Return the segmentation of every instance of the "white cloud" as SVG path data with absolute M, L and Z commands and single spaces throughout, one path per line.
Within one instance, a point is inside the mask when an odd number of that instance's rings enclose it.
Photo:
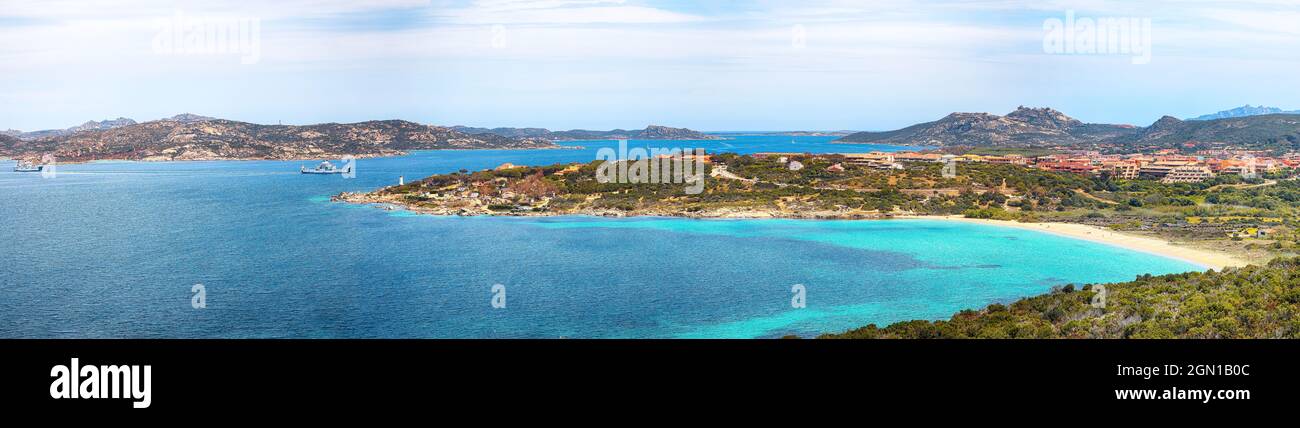
M 1063 16 L 1067 9 L 1091 17 L 1124 16 L 1153 17 L 1154 59 L 1161 72 L 1189 81 L 1219 82 L 1243 73 L 1242 66 L 1267 57 L 1269 69 L 1250 70 L 1250 81 L 1265 81 L 1270 72 L 1280 81 L 1300 60 L 1294 0 L 1199 1 L 1029 0 L 861 0 L 719 2 L 678 9 L 649 0 L 433 0 L 290 0 L 273 2 L 124 0 L 111 4 L 65 0 L 1 2 L 0 17 L 17 24 L 0 27 L 0 75 L 0 105 L 52 101 L 38 109 L 46 112 L 107 86 L 147 87 L 152 79 L 189 80 L 240 96 L 249 103 L 276 106 L 293 99 L 274 92 L 288 79 L 301 90 L 328 88 L 312 95 L 327 99 L 335 91 L 357 102 L 376 106 L 388 101 L 370 93 L 394 86 L 426 84 L 461 103 L 483 102 L 482 109 L 525 102 L 553 102 L 558 94 L 588 94 L 620 90 L 633 97 L 706 97 L 711 104 L 728 96 L 745 102 L 781 104 L 787 99 L 750 93 L 756 87 L 808 105 L 851 105 L 843 97 L 870 93 L 884 103 L 913 103 L 928 117 L 942 110 L 975 110 L 993 92 L 1007 99 L 1056 93 L 1065 79 L 1086 81 L 1099 72 L 1160 86 L 1159 75 L 1129 66 L 1127 58 L 1089 58 L 1041 54 L 1042 19 Z M 241 68 L 236 57 L 157 55 L 150 50 L 157 18 L 169 18 L 179 10 L 190 16 L 235 16 L 262 20 L 261 62 Z M 109 115 L 132 114 L 124 106 L 136 101 L 106 93 L 100 100 Z M 806 29 L 806 45 L 794 47 L 791 28 L 796 23 Z M 494 25 L 504 26 L 504 44 L 494 48 Z M 249 84 L 264 85 L 269 94 L 246 93 Z M 334 108 L 321 101 L 305 108 Z M 1127 93 L 1139 93 L 1142 86 L 1133 83 Z M 905 123 L 914 118 L 894 118 L 894 123 Z M 0 107 L 0 117 L 15 113 Z
M 498 24 L 504 25 L 533 24 L 559 25 L 564 24 L 655 24 L 697 22 L 702 19 L 694 16 L 650 7 L 627 5 L 621 0 L 478 0 L 468 7 L 433 11 L 444 24 L 467 25 Z

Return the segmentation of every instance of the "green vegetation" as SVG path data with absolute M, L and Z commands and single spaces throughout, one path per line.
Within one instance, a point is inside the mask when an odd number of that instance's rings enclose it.
M 1234 175 L 1222 175 L 1201 183 L 1163 183 L 1152 180 L 1118 180 L 1106 174 L 1097 176 L 1052 172 L 1010 164 L 959 163 L 956 177 L 944 178 L 938 163 L 907 163 L 903 169 L 877 169 L 854 165 L 840 155 L 791 155 L 781 158 L 714 154 L 709 172 L 724 166 L 726 173 L 708 175 L 701 193 L 687 194 L 685 184 L 599 183 L 595 178 L 599 163 L 514 168 L 442 175 L 378 191 L 375 195 L 400 197 L 399 202 L 447 214 L 561 214 L 721 216 L 747 215 L 804 218 L 844 218 L 885 217 L 897 214 L 936 215 L 962 215 L 973 218 L 1038 222 L 1074 222 L 1128 232 L 1152 234 L 1168 239 L 1211 246 L 1257 260 L 1296 254 L 1300 239 L 1300 182 L 1284 179 L 1289 170 L 1249 182 Z M 803 168 L 790 168 L 790 161 L 799 162 Z
M 1049 294 L 1019 300 L 1009 305 L 993 304 L 980 311 L 967 310 L 955 314 L 950 320 L 933 322 L 920 320 L 895 323 L 883 328 L 871 325 L 839 334 L 826 334 L 822 338 L 1195 338 L 1300 338 L 1300 258 L 1274 259 L 1266 265 L 1229 269 L 1223 272 L 1208 271 L 1158 276 L 1144 275 L 1131 282 L 1105 285 L 1105 304 L 1092 304 L 1100 289 L 1090 284 L 1077 291 L 1073 286 L 1060 287 Z

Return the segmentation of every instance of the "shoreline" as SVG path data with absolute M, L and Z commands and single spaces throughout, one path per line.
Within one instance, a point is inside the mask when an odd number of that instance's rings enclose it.
M 1242 267 L 1250 263 L 1231 254 L 1176 245 L 1166 240 L 1160 238 L 1124 233 L 1083 224 L 1051 222 L 1047 223 L 1025 223 L 1013 221 L 969 218 L 957 216 L 918 215 L 916 216 L 896 216 L 900 219 L 918 219 L 955 221 L 1030 230 L 1070 238 L 1083 240 L 1183 261 L 1198 265 L 1208 269 L 1222 270 L 1228 267 Z
M 546 147 L 524 148 L 469 148 L 425 149 L 413 150 L 391 153 L 371 153 L 355 155 L 323 154 L 319 157 L 301 158 L 296 157 L 284 158 L 258 157 L 204 157 L 180 159 L 174 158 L 161 158 L 151 157 L 131 159 L 125 158 L 112 158 L 78 159 L 72 160 L 62 159 L 58 160 L 58 164 L 69 165 L 114 162 L 162 163 L 175 162 L 221 162 L 225 161 L 238 162 L 261 161 L 310 162 L 325 160 L 340 160 L 348 155 L 356 159 L 394 158 L 408 156 L 416 152 L 468 151 L 491 150 L 580 150 L 586 148 L 582 146 L 567 146 L 555 145 Z M 0 155 L 0 160 L 34 159 L 39 157 Z
M 345 193 L 330 197 L 332 201 L 366 205 L 392 206 L 421 215 L 448 216 L 479 215 L 509 217 L 545 217 L 569 215 L 599 217 L 670 217 L 696 219 L 784 219 L 807 220 L 861 220 L 876 221 L 896 219 L 908 219 L 953 221 L 1022 229 L 1082 240 L 1182 261 L 1208 269 L 1222 270 L 1228 267 L 1242 267 L 1251 263 L 1229 253 L 1176 245 L 1162 238 L 1130 234 L 1082 224 L 1054 222 L 1042 223 L 1025 223 L 1014 221 L 968 218 L 958 215 L 923 215 L 820 212 L 794 216 L 783 213 L 743 211 L 684 213 L 660 212 L 598 212 L 584 211 L 564 213 L 544 212 L 477 212 L 469 213 L 412 206 L 394 198 L 377 197 L 371 193 Z

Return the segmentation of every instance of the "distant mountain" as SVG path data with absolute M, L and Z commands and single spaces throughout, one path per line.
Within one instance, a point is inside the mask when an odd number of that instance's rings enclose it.
M 1220 143 L 1264 149 L 1283 149 L 1294 150 L 1300 146 L 1300 115 L 1292 114 L 1271 114 L 1208 120 L 1194 120 L 1184 121 L 1168 116 L 1163 117 L 1148 127 L 1144 128 L 1129 138 L 1116 142 L 1123 144 L 1162 147 L 1170 147 L 1181 144 L 1192 143 Z
M 187 123 L 202 122 L 206 121 L 215 120 L 215 118 L 187 113 L 183 113 L 161 120 L 177 121 L 175 122 Z
M 1189 120 L 1208 120 L 1244 117 L 1275 114 L 1300 114 L 1300 110 L 1289 111 L 1285 111 L 1281 108 L 1261 106 L 1254 107 L 1249 105 L 1244 106 L 1211 114 L 1204 115 L 1188 119 Z
M 544 128 L 511 128 L 507 127 L 491 128 L 486 128 L 459 126 L 453 126 L 451 129 L 473 135 L 492 134 L 508 137 L 517 138 L 538 138 L 554 140 L 554 133 Z
M 63 129 L 56 129 L 25 132 L 11 129 L 3 132 L 3 134 L 26 140 L 57 136 L 67 135 L 78 132 L 93 130 L 101 130 L 136 124 L 134 120 L 127 118 L 120 117 L 116 119 L 99 121 L 88 121 L 81 125 Z
M 859 131 L 845 130 L 841 130 L 837 131 L 785 131 L 773 133 L 769 135 L 797 136 L 833 136 L 840 137 L 850 135 Z
M 77 127 L 68 128 L 69 131 L 76 132 L 91 130 L 99 130 L 110 129 L 123 126 L 133 125 L 138 122 L 128 118 L 121 117 L 112 120 L 94 121 L 89 121 Z
M 1185 121 L 1169 116 L 1162 117 L 1147 128 L 1128 125 L 1091 124 L 1081 122 L 1049 108 L 1034 109 L 1021 107 L 1004 117 L 985 113 L 954 113 L 942 119 L 888 132 L 860 132 L 841 138 L 838 142 L 948 147 L 953 146 L 994 147 L 1040 147 L 1073 146 L 1128 148 L 1165 148 L 1187 145 L 1230 145 L 1266 149 L 1300 150 L 1300 114 L 1270 114 L 1218 119 Z
M 598 140 L 621 139 L 656 140 L 715 140 L 724 138 L 684 128 L 677 128 L 655 125 L 651 125 L 641 130 L 628 130 L 618 129 L 607 131 L 582 130 L 552 131 L 542 128 L 479 128 L 456 126 L 451 129 L 475 135 L 490 134 L 519 138 L 541 138 L 554 141 L 559 140 Z
M 504 149 L 556 147 L 552 142 L 540 139 L 506 137 L 490 134 L 471 135 L 444 127 L 432 126 L 399 120 L 372 121 L 348 124 L 331 123 L 302 126 L 257 124 L 189 115 L 183 115 L 172 118 L 106 129 L 93 130 L 16 142 L 0 142 L 0 155 L 15 157 L 35 157 L 51 152 L 64 162 L 105 159 L 155 160 L 276 159 L 317 159 L 338 158 L 348 155 L 359 157 L 397 155 L 413 150 L 456 149 Z
M 946 146 L 1010 146 L 1023 147 L 1069 145 L 1101 142 L 1134 134 L 1138 128 L 1124 125 L 1086 124 L 1051 108 L 1027 108 L 1022 106 L 1004 117 L 986 113 L 953 113 L 939 120 L 920 124 L 893 131 L 879 132 L 860 132 L 848 135 L 837 141 L 848 143 L 868 143 L 902 145 Z

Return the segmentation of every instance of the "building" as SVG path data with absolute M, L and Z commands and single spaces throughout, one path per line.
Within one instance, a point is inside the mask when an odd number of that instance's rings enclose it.
M 1123 162 L 1111 165 L 1112 176 L 1117 179 L 1128 180 L 1133 180 L 1138 178 L 1140 174 L 1140 166 L 1135 163 Z
M 1161 180 L 1162 183 L 1188 183 L 1199 182 L 1216 177 L 1215 175 L 1208 167 L 1200 165 L 1187 165 L 1177 167 L 1166 174 Z
M 1156 179 L 1162 179 L 1176 169 L 1183 167 L 1194 166 L 1195 162 L 1181 161 L 1174 161 L 1163 160 L 1155 162 L 1149 163 L 1142 166 L 1139 171 L 1139 176 L 1143 178 Z
M 1038 168 L 1045 170 L 1059 172 L 1066 172 L 1084 174 L 1091 174 L 1098 169 L 1089 162 L 1069 161 L 1058 161 L 1056 162 L 1042 162 L 1038 163 Z
M 846 164 L 854 166 L 860 166 L 883 170 L 900 169 L 904 168 L 902 164 L 897 162 L 893 154 L 876 152 L 861 154 L 844 154 Z
M 1001 164 L 1024 165 L 1028 164 L 1028 159 L 1021 155 L 1017 154 L 1009 154 L 1005 156 L 989 156 L 985 157 L 985 160 L 990 163 L 997 164 Z

